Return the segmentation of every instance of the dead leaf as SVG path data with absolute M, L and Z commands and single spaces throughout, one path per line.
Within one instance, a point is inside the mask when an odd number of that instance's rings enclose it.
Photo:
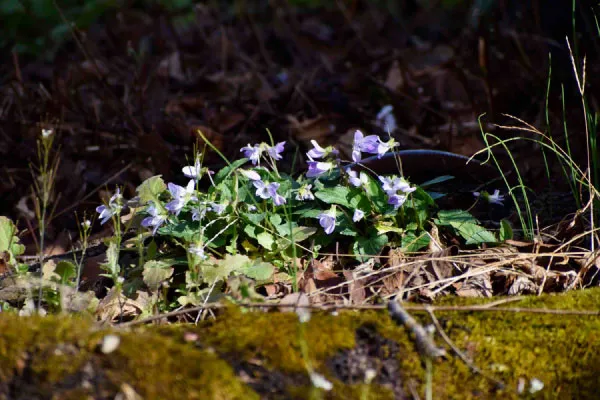
M 135 299 L 129 298 L 123 295 L 122 291 L 118 289 L 114 286 L 99 303 L 96 313 L 100 320 L 104 322 L 114 323 L 120 320 L 130 320 L 142 314 L 151 304 L 151 298 L 147 293 L 140 291 L 136 292 L 137 298 Z
M 366 298 L 366 294 L 365 283 L 366 279 L 358 277 L 354 271 L 344 270 L 343 274 L 346 279 L 348 283 L 348 293 L 350 301 L 350 304 L 363 304 Z
M 282 312 L 294 312 L 298 309 L 294 306 L 309 306 L 311 303 L 311 299 L 305 293 L 299 292 L 291 293 L 287 295 L 280 301 L 280 305 L 279 310 Z
M 492 290 L 492 286 L 490 276 L 490 272 L 478 275 L 474 277 L 467 279 L 467 281 L 455 284 L 456 291 L 456 295 L 463 297 L 491 297 L 493 294 Z

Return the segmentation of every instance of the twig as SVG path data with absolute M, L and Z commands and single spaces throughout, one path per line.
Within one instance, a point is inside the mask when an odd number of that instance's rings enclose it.
M 423 327 L 402 307 L 398 301 L 393 300 L 388 303 L 387 308 L 390 314 L 390 317 L 397 323 L 406 326 L 415 336 L 416 346 L 419 354 L 431 360 L 431 359 L 444 356 L 446 353 L 445 349 L 437 347 L 431 337 Z

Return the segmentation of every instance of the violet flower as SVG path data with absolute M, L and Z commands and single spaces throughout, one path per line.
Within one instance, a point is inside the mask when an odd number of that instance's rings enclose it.
M 188 252 L 198 257 L 203 260 L 207 258 L 205 254 L 204 248 L 205 247 L 200 244 L 193 244 L 188 248 Z
M 253 184 L 257 190 L 255 194 L 259 197 L 264 199 L 268 199 L 273 198 L 274 204 L 278 206 L 286 203 L 286 199 L 282 196 L 277 193 L 277 189 L 279 188 L 280 184 L 275 182 L 270 183 L 266 183 L 261 180 L 253 181 Z
M 406 194 L 411 193 L 416 190 L 416 187 L 410 187 L 410 185 L 404 178 L 396 177 L 391 178 L 387 177 L 380 176 L 378 177 L 382 184 L 382 189 L 389 195 L 395 194 L 397 191 L 401 191 Z
M 312 184 L 303 184 L 298 191 L 298 192 L 296 196 L 296 200 L 302 201 L 307 200 L 314 200 L 314 196 L 311 190 L 312 186 Z
M 493 194 L 490 195 L 488 192 L 484 191 L 480 193 L 481 192 L 473 192 L 473 196 L 479 197 L 491 204 L 503 205 L 503 200 L 504 202 L 505 197 L 504 195 L 500 195 L 500 191 L 496 189 Z
M 146 211 L 150 216 L 143 219 L 141 225 L 145 227 L 153 227 L 152 234 L 155 235 L 160 226 L 167 220 L 167 216 L 162 209 L 158 209 L 153 202 L 150 202 L 150 205 Z
M 247 178 L 252 181 L 256 181 L 261 180 L 261 178 L 259 174 L 256 171 L 252 170 L 239 169 L 238 171 Z
M 260 159 L 263 149 L 260 145 L 256 144 L 257 145 L 251 146 L 249 143 L 247 146 L 242 148 L 240 151 L 244 153 L 244 157 L 248 158 L 252 163 L 254 165 L 256 165 L 260 163 Z
M 380 140 L 377 149 L 378 158 L 380 158 L 387 152 L 394 147 L 398 146 L 398 144 L 392 137 L 388 142 L 384 142 Z
M 210 209 L 218 215 L 221 215 L 225 210 L 227 206 L 227 204 L 220 204 L 212 202 L 210 204 Z
M 388 204 L 389 204 L 393 205 L 395 210 L 396 210 L 404 204 L 407 199 L 407 195 L 391 194 L 388 199 Z
M 357 208 L 354 212 L 353 217 L 353 222 L 357 222 L 364 218 L 365 215 L 363 211 Z
M 101 220 L 101 226 L 114 216 L 112 215 L 119 214 L 122 208 L 122 201 L 123 197 L 120 192 L 120 189 L 117 187 L 115 192 L 109 201 L 108 205 L 102 205 L 97 207 L 96 210 L 100 215 L 98 216 Z
M 354 139 L 352 153 L 352 158 L 354 162 L 358 162 L 362 159 L 361 152 L 365 152 L 373 154 L 377 154 L 378 143 L 379 139 L 377 135 L 371 135 L 364 137 L 363 133 L 359 130 L 355 130 Z
M 310 178 L 320 176 L 330 171 L 334 168 L 334 164 L 331 162 L 319 162 L 311 160 L 307 162 L 308 164 L 308 170 L 306 176 Z
M 173 200 L 165 205 L 165 208 L 173 214 L 178 215 L 184 206 L 191 200 L 197 201 L 197 199 L 194 195 L 195 191 L 195 180 L 190 180 L 185 188 L 181 186 L 171 183 L 168 184 L 168 189 L 172 196 Z
M 192 212 L 192 220 L 195 221 L 200 221 L 205 217 L 207 210 L 207 208 L 203 205 L 199 205 L 198 207 L 193 209 Z
M 267 151 L 270 156 L 273 160 L 278 160 L 282 159 L 281 153 L 284 151 L 284 146 L 286 142 L 285 141 L 277 143 L 275 146 L 269 146 L 267 147 Z
M 334 231 L 335 227 L 336 219 L 336 213 L 335 206 L 332 206 L 329 210 L 318 215 L 319 223 L 324 229 L 326 234 L 330 234 Z
M 188 178 L 198 180 L 202 177 L 202 167 L 201 163 L 199 159 L 196 159 L 195 164 L 192 166 L 186 166 L 182 168 L 182 171 L 184 175 Z
M 387 105 L 380 110 L 376 117 L 375 124 L 376 125 L 387 132 L 390 133 L 394 132 L 397 128 L 397 125 L 395 117 L 393 113 L 393 106 Z
M 358 173 L 348 168 L 347 170 L 346 168 L 346 173 L 348 174 L 348 178 L 349 182 L 352 186 L 357 187 L 364 186 L 368 184 L 368 179 L 367 175 L 363 172 Z
M 313 145 L 313 149 L 310 150 L 306 153 L 308 157 L 312 160 L 321 158 L 328 154 L 328 150 L 320 146 L 315 140 L 310 140 Z

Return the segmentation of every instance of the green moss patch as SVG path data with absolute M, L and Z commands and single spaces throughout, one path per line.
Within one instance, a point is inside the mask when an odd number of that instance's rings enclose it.
M 147 399 L 172 398 L 250 399 L 255 398 L 313 398 L 318 395 L 339 399 L 388 398 L 406 398 L 414 389 L 422 395 L 425 390 L 425 367 L 406 329 L 395 325 L 385 312 L 341 312 L 337 315 L 314 313 L 307 324 L 299 324 L 296 314 L 242 310 L 231 307 L 212 320 L 193 325 L 148 326 L 129 331 L 113 330 L 122 340 L 115 352 L 103 355 L 97 347 L 109 330 L 96 327 L 92 321 L 70 317 L 20 317 L 8 314 L 0 314 L 0 395 L 11 398 L 25 395 L 29 398 L 113 398 L 117 393 L 132 390 Z M 433 391 L 437 398 L 472 398 L 477 397 L 592 398 L 599 390 L 600 317 L 484 311 L 464 312 L 436 312 L 444 329 L 459 349 L 469 356 L 478 367 L 506 384 L 504 388 L 472 371 L 450 351 L 446 359 L 435 360 L 433 367 Z M 593 310 L 600 302 L 600 289 L 594 289 L 553 296 L 532 297 L 509 305 L 515 307 L 586 309 Z M 308 373 L 309 368 L 325 376 L 334 386 L 331 392 L 313 388 Z M 543 389 L 535 393 L 528 393 L 534 378 L 543 383 Z M 422 324 L 430 322 L 424 313 L 413 313 Z M 452 303 L 473 304 L 482 302 L 455 298 Z M 520 384 L 524 389 L 520 396 L 516 390 Z M 446 346 L 437 336 L 437 345 Z M 366 375 L 374 372 L 369 382 Z

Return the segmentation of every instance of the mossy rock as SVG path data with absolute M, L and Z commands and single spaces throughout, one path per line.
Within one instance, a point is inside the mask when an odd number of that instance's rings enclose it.
M 426 379 L 425 364 L 415 350 L 415 346 L 405 328 L 396 326 L 384 311 L 341 312 L 337 315 L 314 313 L 308 323 L 300 324 L 296 314 L 243 310 L 232 307 L 218 315 L 217 319 L 194 325 L 145 326 L 129 330 L 99 328 L 90 320 L 79 317 L 19 317 L 8 313 L 0 314 L 0 399 L 112 399 L 121 392 L 121 398 L 168 399 L 221 399 L 286 398 L 377 399 L 412 398 L 412 391 L 424 395 Z M 457 347 L 471 357 L 475 365 L 507 385 L 503 387 L 474 372 L 449 350 L 447 358 L 433 361 L 432 387 L 435 398 L 596 398 L 600 390 L 600 316 L 587 316 L 478 311 L 468 312 L 435 312 L 445 330 Z M 531 297 L 509 305 L 513 307 L 595 310 L 600 303 L 600 288 L 552 296 Z M 307 369 L 318 372 L 333 383 L 333 390 L 326 392 L 312 386 Z M 118 335 L 121 341 L 117 349 L 105 355 L 98 349 L 103 339 L 109 332 Z M 530 394 L 530 383 L 534 378 L 545 384 L 541 390 Z M 474 300 L 452 299 L 443 303 L 472 304 Z M 422 324 L 430 322 L 425 314 L 413 313 Z M 365 378 L 368 370 L 376 373 L 369 384 Z M 520 383 L 524 394 L 516 393 Z

